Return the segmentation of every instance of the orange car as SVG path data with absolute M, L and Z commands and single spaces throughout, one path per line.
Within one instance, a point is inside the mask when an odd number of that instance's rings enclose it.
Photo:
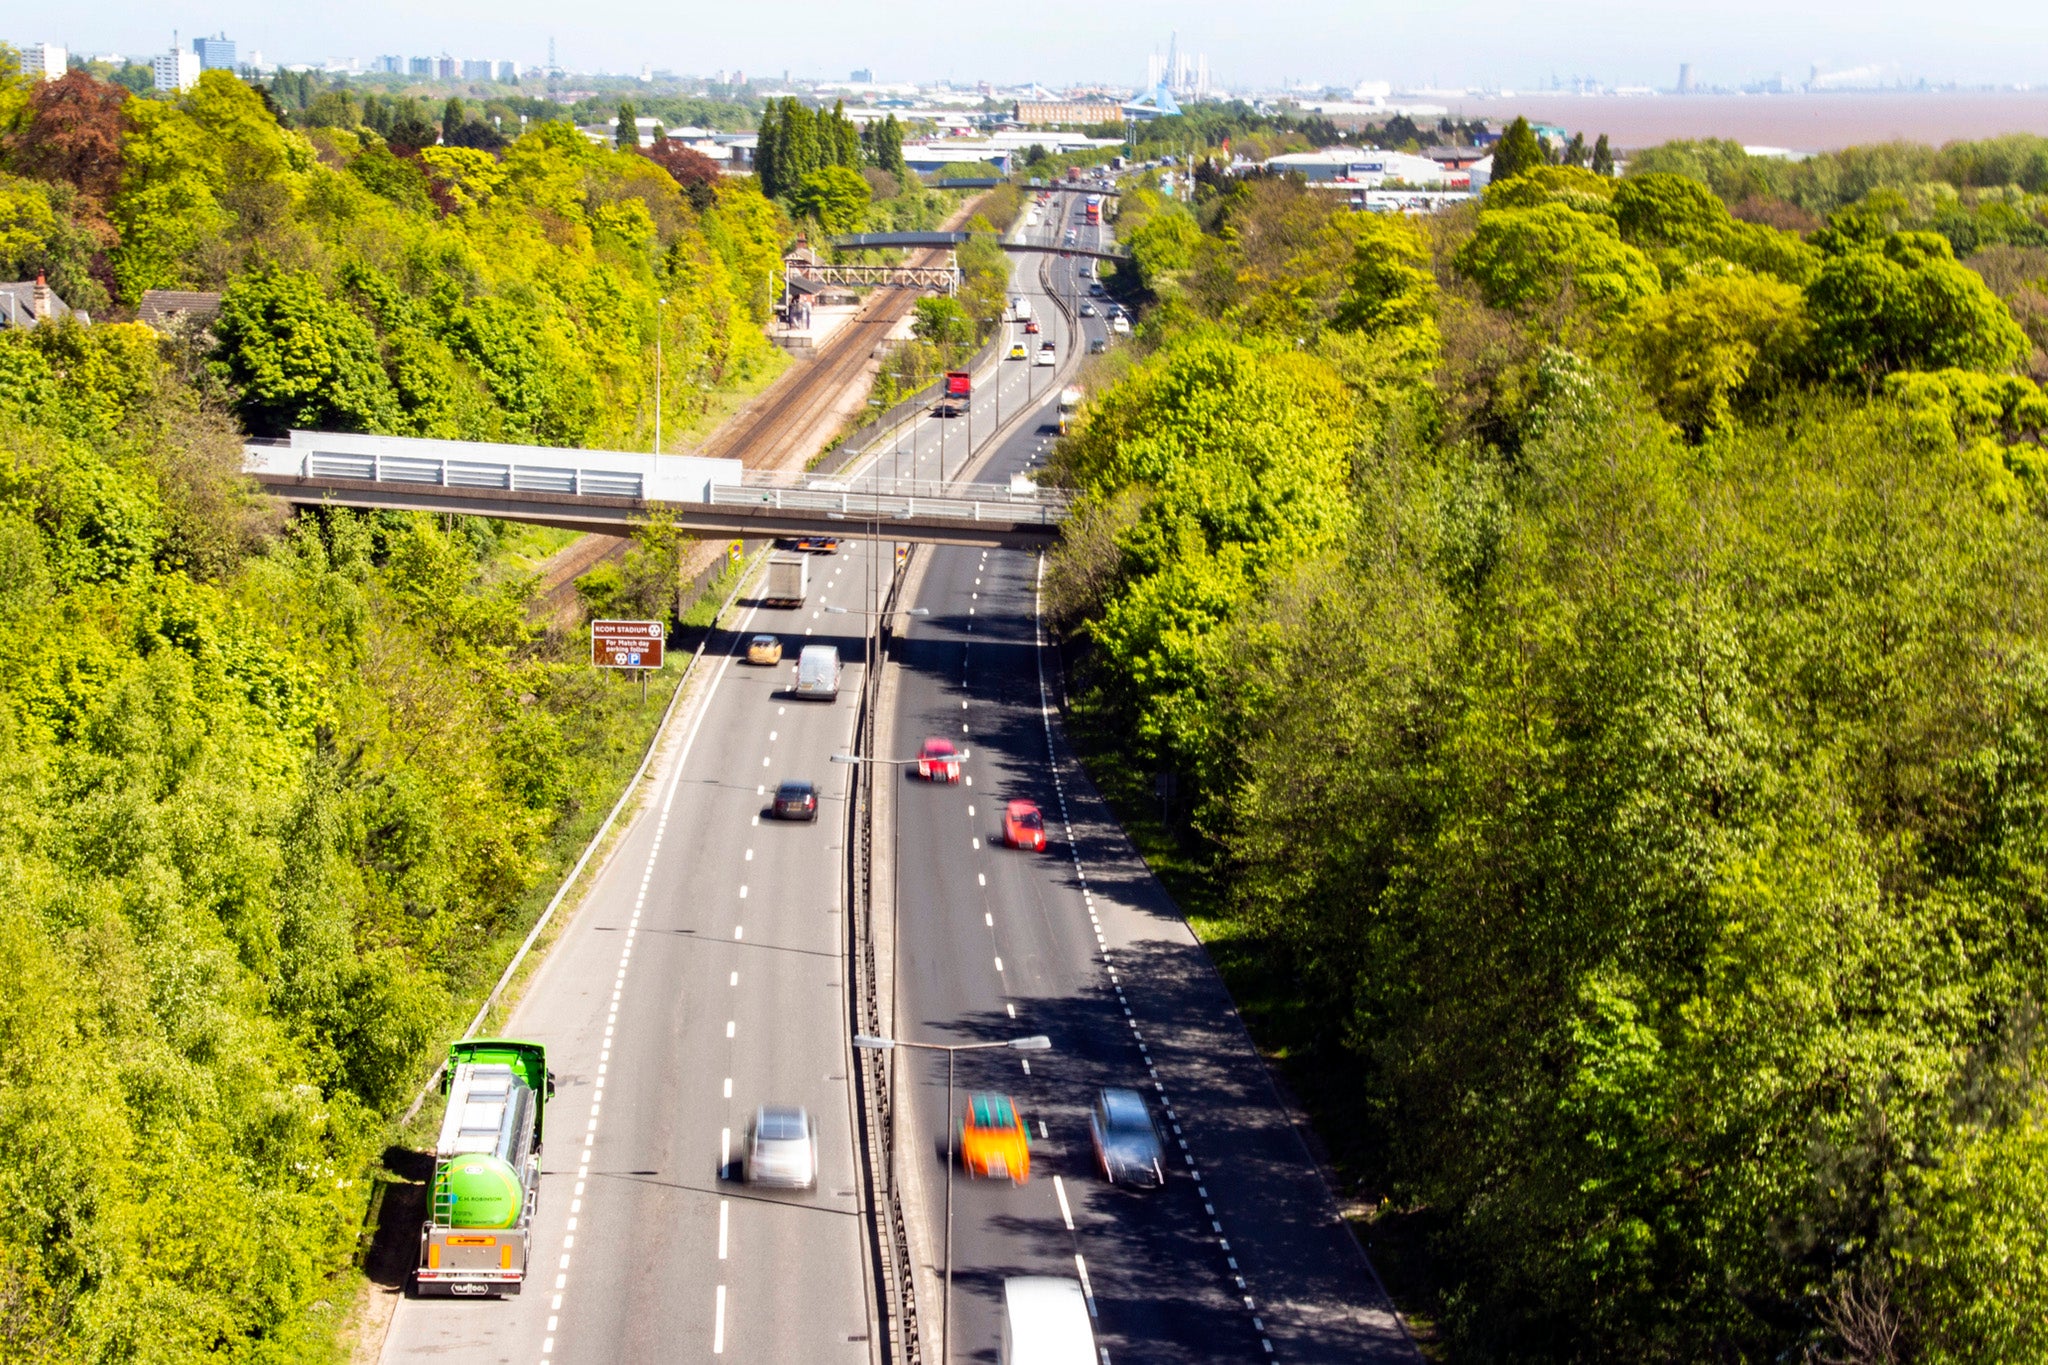
M 960 1137 L 961 1162 L 970 1176 L 1007 1177 L 1017 1184 L 1028 1183 L 1030 1160 L 1028 1133 L 1009 1096 L 976 1093 L 969 1097 Z
M 924 741 L 918 754 L 917 767 L 919 776 L 927 781 L 951 783 L 959 781 L 961 756 L 949 740 L 939 737 L 931 737 Z

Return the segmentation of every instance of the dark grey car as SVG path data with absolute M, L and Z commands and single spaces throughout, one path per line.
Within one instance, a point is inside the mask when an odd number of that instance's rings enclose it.
M 1163 1141 L 1142 1094 L 1132 1089 L 1106 1088 L 1099 1091 L 1090 1111 L 1090 1130 L 1097 1163 L 1109 1183 L 1156 1189 L 1164 1184 Z

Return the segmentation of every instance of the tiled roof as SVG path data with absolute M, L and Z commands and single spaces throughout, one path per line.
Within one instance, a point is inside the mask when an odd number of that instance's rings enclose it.
M 212 292 L 172 290 L 150 290 L 144 292 L 138 308 L 138 320 L 160 331 L 182 318 L 189 317 L 204 322 L 209 321 L 219 313 L 221 294 Z

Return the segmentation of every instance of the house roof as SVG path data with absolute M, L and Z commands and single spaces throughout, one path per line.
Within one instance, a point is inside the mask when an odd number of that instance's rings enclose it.
M 0 327 L 34 327 L 38 321 L 35 309 L 35 296 L 39 281 L 0 282 Z M 46 287 L 49 311 L 53 319 L 70 315 L 72 309 L 55 291 Z
M 160 332 L 182 318 L 192 318 L 202 322 L 210 322 L 220 311 L 221 294 L 213 292 L 170 290 L 149 290 L 144 292 L 138 307 L 138 320 Z

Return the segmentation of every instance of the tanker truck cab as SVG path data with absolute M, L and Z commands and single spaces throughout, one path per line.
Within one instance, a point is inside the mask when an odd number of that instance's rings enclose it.
M 415 1287 L 418 1294 L 490 1297 L 519 1293 L 527 1271 L 539 1185 L 544 1112 L 555 1086 L 540 1044 L 499 1039 L 471 1039 L 453 1044 L 442 1078 L 448 1106 L 436 1145 L 429 1217 L 423 1227 Z

